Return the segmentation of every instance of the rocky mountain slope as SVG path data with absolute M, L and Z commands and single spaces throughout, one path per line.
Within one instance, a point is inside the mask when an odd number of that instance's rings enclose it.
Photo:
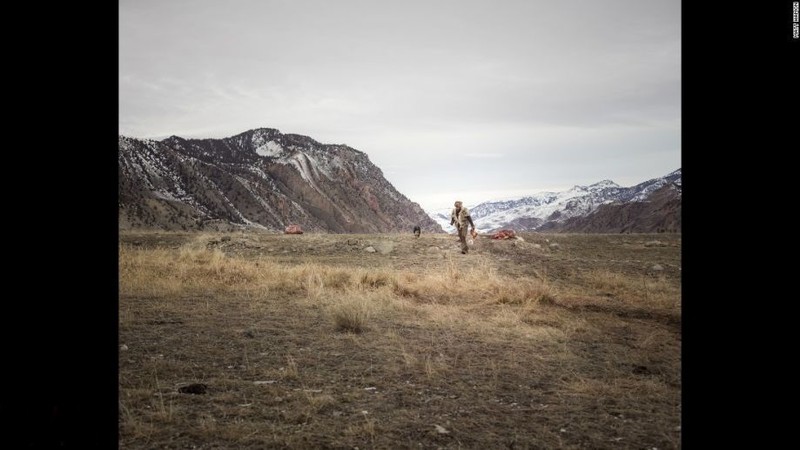
M 306 231 L 343 233 L 408 232 L 417 224 L 426 232 L 441 232 L 442 228 L 424 212 L 421 207 L 398 192 L 364 153 L 344 145 L 322 144 L 306 136 L 280 133 L 277 129 L 260 128 L 222 139 L 186 139 L 175 136 L 159 141 L 119 136 L 119 225 L 120 229 L 219 230 L 252 227 L 281 231 L 289 224 L 299 224 Z

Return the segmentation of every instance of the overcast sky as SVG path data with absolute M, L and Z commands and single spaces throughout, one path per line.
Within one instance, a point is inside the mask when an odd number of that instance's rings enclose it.
M 367 154 L 399 191 L 427 209 L 450 206 L 457 197 L 470 206 L 489 199 L 564 189 L 610 179 L 626 187 L 671 172 L 681 166 L 681 13 L 679 0 L 519 0 L 466 1 L 417 0 L 120 0 L 119 13 L 119 133 L 138 138 L 188 137 L 219 138 L 262 127 L 309 136 L 324 144 L 346 144 Z

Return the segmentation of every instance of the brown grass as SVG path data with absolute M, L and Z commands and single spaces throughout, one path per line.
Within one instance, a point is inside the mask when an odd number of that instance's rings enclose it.
M 360 333 L 367 329 L 367 325 L 371 317 L 374 313 L 375 305 L 370 303 L 369 298 L 362 295 L 357 295 L 351 294 L 336 301 L 329 307 L 331 315 L 337 331 L 342 331 Z
M 659 275 L 640 269 L 654 251 L 662 264 L 679 262 L 679 249 L 650 248 L 608 238 L 558 237 L 563 249 L 553 254 L 527 247 L 480 241 L 468 256 L 460 254 L 451 237 L 423 236 L 409 244 L 398 236 L 391 255 L 370 254 L 356 258 L 350 246 L 336 243 L 337 237 L 310 236 L 315 248 L 344 249 L 328 258 L 295 256 L 302 240 L 245 234 L 224 242 L 218 233 L 177 237 L 153 233 L 137 235 L 136 240 L 169 239 L 169 245 L 130 245 L 126 238 L 120 247 L 120 342 L 130 349 L 120 353 L 120 448 L 188 447 L 287 448 L 331 447 L 342 448 L 494 447 L 537 448 L 676 448 L 680 446 L 680 342 L 680 314 L 680 279 L 668 270 Z M 206 395 L 179 394 L 176 388 L 195 381 L 210 386 Z M 584 253 L 592 252 L 636 252 L 613 256 L 618 263 L 605 263 Z M 526 243 L 545 242 L 541 236 L 531 236 Z M 426 251 L 434 245 L 444 250 L 435 254 Z M 497 246 L 483 253 L 478 245 Z M 434 423 L 449 431 L 439 434 Z M 366 241 L 390 238 L 371 236 Z

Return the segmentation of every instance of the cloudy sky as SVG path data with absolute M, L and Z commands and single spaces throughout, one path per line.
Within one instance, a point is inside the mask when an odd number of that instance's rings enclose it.
M 261 126 L 309 136 L 322 143 L 345 144 L 365 152 L 399 191 L 428 209 L 449 206 L 457 197 L 470 206 L 486 200 L 568 188 L 610 179 L 626 187 L 668 173 L 681 166 L 681 2 L 677 0 L 495 0 L 491 1 L 449 0 L 119 0 L 119 133 L 138 138 L 188 137 L 221 138 Z

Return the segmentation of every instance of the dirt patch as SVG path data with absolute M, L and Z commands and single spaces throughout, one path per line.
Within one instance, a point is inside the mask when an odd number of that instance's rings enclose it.
M 494 241 L 480 236 L 468 255 L 461 255 L 456 235 L 286 235 L 259 233 L 125 233 L 120 234 L 120 343 L 127 349 L 120 352 L 120 448 L 680 448 L 680 235 L 562 235 L 522 234 L 523 240 Z M 656 263 L 665 269 L 656 275 L 647 270 Z M 644 245 L 656 239 L 665 245 Z

